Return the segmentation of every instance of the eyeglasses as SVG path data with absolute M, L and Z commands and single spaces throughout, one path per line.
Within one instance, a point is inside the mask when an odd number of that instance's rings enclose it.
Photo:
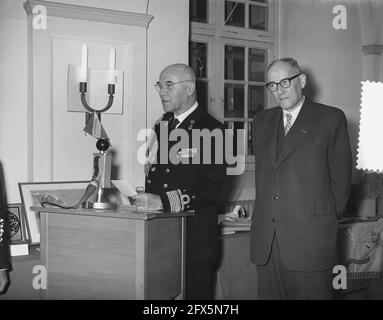
M 278 83 L 272 82 L 270 82 L 268 83 L 264 86 L 272 92 L 274 92 L 278 90 L 278 85 L 285 89 L 289 88 L 291 85 L 291 80 L 295 79 L 296 78 L 302 74 L 300 73 L 292 77 L 283 79 Z
M 160 93 L 163 88 L 164 90 L 164 87 L 167 91 L 170 90 L 173 85 L 185 82 L 192 81 L 190 80 L 182 80 L 184 81 L 174 82 L 168 81 L 164 83 L 158 82 L 155 83 L 155 87 L 158 93 Z

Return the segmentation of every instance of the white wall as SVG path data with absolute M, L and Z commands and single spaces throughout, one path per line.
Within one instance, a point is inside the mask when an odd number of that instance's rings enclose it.
M 344 111 L 348 121 L 351 143 L 355 160 L 357 144 L 361 93 L 361 82 L 363 78 L 363 62 L 361 25 L 357 2 L 351 0 L 345 1 L 319 0 L 282 0 L 280 4 L 280 57 L 289 56 L 296 58 L 303 70 L 308 73 L 310 85 L 309 91 L 315 101 L 338 107 Z M 335 16 L 332 12 L 335 5 L 344 5 L 347 10 L 347 30 L 334 30 L 332 23 Z
M 18 190 L 18 181 L 25 181 L 27 174 L 27 159 L 26 155 L 27 149 L 27 78 L 27 26 L 25 14 L 21 1 L 2 1 L 0 7 L 0 160 L 3 166 L 7 194 L 9 203 L 18 202 L 20 201 Z
M 154 84 L 159 78 L 159 74 L 165 66 L 175 63 L 188 63 L 189 20 L 189 0 L 163 0 L 161 1 L 153 0 L 149 2 L 148 13 L 155 16 L 151 23 L 148 32 L 148 51 L 149 55 L 148 62 L 148 115 L 147 124 L 150 129 L 153 124 L 163 113 L 162 106 L 158 95 L 154 88 Z
M 27 41 L 27 18 L 23 6 L 24 0 L 5 0 L 0 3 L 0 119 L 0 159 L 4 167 L 6 187 L 9 203 L 21 202 L 17 182 L 28 181 L 30 166 L 27 161 L 29 141 L 27 126 L 28 110 L 27 88 L 28 68 Z M 153 0 L 149 2 L 142 0 L 72 0 L 62 0 L 54 2 L 98 7 L 115 10 L 121 10 L 139 13 L 148 13 L 154 15 L 154 19 L 150 25 L 147 33 L 148 37 L 147 52 L 141 53 L 148 56 L 147 67 L 147 73 L 142 69 L 143 75 L 147 80 L 147 93 L 143 100 L 147 99 L 145 122 L 150 128 L 154 120 L 162 114 L 162 107 L 153 86 L 164 66 L 177 62 L 188 62 L 188 0 Z M 133 170 L 135 177 L 143 182 L 143 168 L 136 166 Z M 96 33 L 98 28 L 102 28 L 102 24 L 95 23 Z M 130 162 L 125 166 L 132 166 Z M 126 178 L 119 175 L 119 179 Z M 132 111 L 134 116 L 134 105 Z M 83 135 L 80 131 L 78 135 Z

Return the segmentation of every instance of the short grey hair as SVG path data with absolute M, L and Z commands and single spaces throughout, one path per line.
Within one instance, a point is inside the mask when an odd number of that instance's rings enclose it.
M 276 64 L 281 62 L 289 64 L 296 72 L 301 73 L 301 70 L 299 66 L 297 61 L 293 58 L 289 57 L 285 57 L 272 61 L 267 68 L 266 72 L 268 72 L 272 66 L 273 67 Z

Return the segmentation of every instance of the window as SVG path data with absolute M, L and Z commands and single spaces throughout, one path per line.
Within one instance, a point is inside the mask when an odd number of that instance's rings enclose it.
M 227 128 L 234 129 L 245 129 L 246 137 L 244 142 L 246 155 L 252 155 L 251 132 L 251 121 L 255 113 L 265 108 L 265 92 L 264 88 L 265 80 L 265 70 L 267 67 L 267 51 L 263 49 L 252 47 L 248 45 L 238 46 L 239 45 L 225 44 L 224 91 L 224 119 Z
M 208 1 L 204 0 L 190 0 L 189 3 L 189 9 L 190 21 L 206 23 L 208 22 Z
M 268 31 L 269 27 L 268 18 L 268 14 L 269 6 L 266 0 L 262 1 L 243 1 L 225 0 L 225 17 L 226 25 L 258 30 Z
M 264 88 L 265 80 L 265 70 L 273 55 L 274 34 L 273 15 L 275 11 L 275 5 L 273 0 L 260 0 L 256 1 L 244 0 L 190 0 L 191 39 L 189 49 L 189 62 L 195 71 L 197 79 L 197 95 L 199 103 L 206 107 L 210 113 L 224 122 L 226 128 L 232 129 L 236 138 L 236 129 L 245 129 L 244 144 L 248 162 L 253 160 L 253 153 L 251 139 L 252 119 L 257 112 L 267 107 L 270 97 Z
M 196 76 L 196 84 L 199 104 L 207 109 L 209 104 L 208 95 L 209 97 L 208 90 L 208 64 L 207 66 L 208 61 L 207 57 L 208 49 L 208 43 L 204 42 L 200 42 L 194 41 L 196 42 L 190 42 L 189 47 L 189 63 L 193 68 L 195 72 Z

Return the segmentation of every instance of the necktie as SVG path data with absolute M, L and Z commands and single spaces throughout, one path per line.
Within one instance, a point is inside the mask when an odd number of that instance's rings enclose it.
M 285 135 L 287 135 L 287 134 L 291 128 L 292 124 L 291 122 L 292 118 L 292 115 L 290 113 L 286 113 L 286 123 L 284 127 Z
M 174 118 L 172 122 L 171 121 L 170 130 L 171 130 L 175 129 L 178 124 L 180 123 L 178 119 L 176 118 Z

